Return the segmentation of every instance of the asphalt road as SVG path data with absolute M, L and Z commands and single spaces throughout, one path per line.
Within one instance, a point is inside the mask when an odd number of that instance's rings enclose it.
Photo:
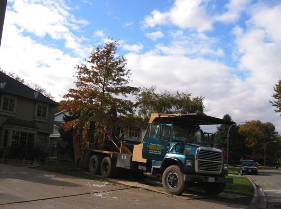
M 26 208 L 30 209 L 37 208 L 76 208 L 106 208 L 147 208 L 154 208 L 158 209 L 173 208 L 190 208 L 195 209 L 218 208 L 248 208 L 245 206 L 237 205 L 214 201 L 203 195 L 193 194 L 184 194 L 181 196 L 173 196 L 166 193 L 159 188 L 141 184 L 137 182 L 125 185 L 111 184 L 68 176 L 25 167 L 12 166 L 0 164 L 0 208 L 11 208 L 15 209 L 20 208 Z M 223 198 L 223 193 L 221 197 Z
M 269 170 L 259 170 L 259 174 L 257 175 L 244 175 L 246 176 L 257 184 L 262 189 L 266 196 L 267 202 L 267 209 L 280 209 L 281 207 L 281 169 L 273 169 Z

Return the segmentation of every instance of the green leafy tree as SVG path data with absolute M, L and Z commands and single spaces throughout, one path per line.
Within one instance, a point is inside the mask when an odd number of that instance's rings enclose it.
M 141 92 L 137 97 L 137 100 L 140 106 L 138 112 L 140 116 L 145 118 L 149 118 L 151 113 L 180 113 L 184 114 L 191 113 L 203 113 L 204 109 L 203 101 L 205 97 L 196 97 L 192 98 L 191 96 L 192 94 L 187 92 L 179 93 L 181 92 L 172 93 L 165 91 L 161 93 L 157 93 L 156 88 L 153 86 L 149 88 L 143 88 Z
M 244 139 L 243 135 L 239 134 L 238 129 L 239 131 L 240 126 L 235 124 L 236 125 L 221 124 L 223 125 L 221 125 L 217 127 L 217 131 L 215 135 L 215 146 L 226 151 L 227 149 L 227 135 L 229 130 L 229 160 L 232 161 L 239 162 L 240 159 L 244 157 L 245 153 L 247 152 L 246 148 L 244 144 Z M 223 119 L 227 121 L 233 121 L 230 115 L 226 114 L 227 115 L 224 115 Z
M 270 102 L 272 105 L 273 106 L 276 108 L 275 111 L 276 112 L 280 112 L 281 114 L 281 81 L 280 78 L 278 82 L 275 86 L 274 89 L 275 93 L 271 96 L 277 101 L 272 101 L 274 102 L 270 101 Z
M 252 155 L 247 157 L 249 157 L 255 159 L 263 159 L 264 157 L 264 152 L 265 144 L 268 142 L 276 141 L 278 137 L 278 132 L 275 131 L 275 126 L 271 123 L 269 122 L 263 123 L 259 120 L 253 120 L 249 122 L 249 123 L 241 125 L 240 130 L 239 128 L 239 133 L 245 136 L 246 138 L 245 144 L 247 148 L 251 149 L 252 153 Z M 277 147 L 275 143 L 275 147 L 272 146 L 272 150 L 268 153 L 269 157 L 274 158 L 275 158 L 274 153 L 278 152 L 277 151 L 278 145 Z M 268 147 L 266 148 L 271 147 L 271 143 L 266 146 Z
M 65 102 L 62 103 L 62 108 L 69 112 L 75 119 L 70 122 L 65 123 L 65 129 L 69 130 L 73 127 L 78 127 L 79 124 L 83 124 L 83 135 L 85 136 L 90 125 L 94 120 L 96 136 L 98 138 L 104 137 L 105 133 L 113 133 L 117 123 L 119 127 L 126 129 L 130 127 L 137 123 L 132 123 L 135 119 L 134 115 L 137 104 L 133 102 L 131 98 L 129 100 L 128 96 L 134 96 L 139 92 L 139 88 L 130 86 L 129 83 L 130 81 L 131 71 L 126 68 L 127 62 L 123 56 L 118 56 L 117 51 L 119 46 L 118 41 L 112 41 L 105 44 L 106 45 L 94 48 L 86 63 L 76 66 L 76 88 L 69 89 L 67 94 L 64 95 Z

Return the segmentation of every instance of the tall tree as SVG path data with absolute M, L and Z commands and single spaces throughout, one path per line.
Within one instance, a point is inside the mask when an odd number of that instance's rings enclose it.
M 249 122 L 249 123 L 241 125 L 240 130 L 239 128 L 239 133 L 244 135 L 246 137 L 245 146 L 252 150 L 252 155 L 248 157 L 250 157 L 254 159 L 263 159 L 264 157 L 264 152 L 265 144 L 268 142 L 276 141 L 278 137 L 278 133 L 275 130 L 275 126 L 271 123 L 269 122 L 263 123 L 259 120 L 253 120 Z M 272 152 L 272 153 L 277 152 L 277 150 L 273 151 Z M 271 155 L 270 152 L 269 155 Z
M 65 102 L 62 103 L 63 108 L 69 112 L 72 116 L 78 118 L 65 124 L 65 129 L 83 124 L 84 129 L 83 134 L 86 134 L 91 122 L 95 122 L 96 132 L 96 137 L 103 137 L 107 133 L 113 133 L 116 122 L 122 129 L 136 123 L 131 123 L 134 118 L 135 109 L 137 105 L 130 99 L 128 99 L 128 95 L 133 96 L 139 92 L 139 88 L 130 86 L 129 84 L 130 80 L 131 71 L 126 68 L 127 63 L 125 58 L 122 56 L 118 56 L 117 52 L 119 44 L 118 41 L 111 41 L 102 46 L 94 48 L 86 63 L 76 66 L 76 88 L 69 89 L 67 94 L 64 95 Z
M 280 116 L 281 114 L 281 80 L 280 78 L 278 82 L 275 86 L 274 89 L 275 93 L 271 96 L 275 99 L 277 100 L 275 101 L 270 101 L 271 104 L 272 102 L 272 107 L 273 105 L 276 109 L 275 108 L 275 112 L 280 112 Z
M 223 124 L 217 127 L 217 131 L 215 135 L 215 146 L 226 151 L 227 149 L 227 136 L 229 131 L 229 157 L 231 161 L 238 161 L 242 158 L 244 157 L 246 151 L 245 148 L 244 141 L 244 137 L 240 134 L 238 132 L 240 126 L 235 124 L 231 126 L 226 124 Z M 224 115 L 223 119 L 227 121 L 233 121 L 230 115 L 226 114 L 227 115 Z
M 191 96 L 192 94 L 187 92 L 179 93 L 181 92 L 172 93 L 165 91 L 161 93 L 157 93 L 156 87 L 154 86 L 148 88 L 143 88 L 141 93 L 137 96 L 137 100 L 140 105 L 138 111 L 139 115 L 145 118 L 149 118 L 151 113 L 180 113 L 184 114 L 191 113 L 203 113 L 204 109 L 203 101 L 205 97 L 196 97 L 192 98 Z

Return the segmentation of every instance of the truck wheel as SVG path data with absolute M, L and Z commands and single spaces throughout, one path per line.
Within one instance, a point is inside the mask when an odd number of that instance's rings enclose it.
M 185 184 L 183 172 L 182 174 L 179 167 L 180 166 L 174 165 L 170 166 L 164 171 L 162 178 L 162 183 L 164 188 L 170 193 L 174 195 L 179 195 L 183 192 L 185 188 Z
M 114 176 L 115 172 L 115 166 L 112 158 L 110 157 L 106 157 L 102 160 L 101 165 L 101 175 L 106 178 L 109 178 Z
M 224 190 L 225 186 L 225 183 L 208 183 L 208 185 L 204 186 L 203 189 L 207 194 L 212 195 L 216 195 L 220 193 Z
M 89 169 L 90 173 L 95 174 L 100 174 L 101 172 L 101 163 L 102 159 L 101 156 L 95 155 L 93 155 L 90 160 L 89 163 Z

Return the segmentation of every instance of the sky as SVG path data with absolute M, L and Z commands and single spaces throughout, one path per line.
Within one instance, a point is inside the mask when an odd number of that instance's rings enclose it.
M 93 49 L 111 39 L 118 40 L 120 44 L 118 54 L 127 58 L 127 66 L 131 71 L 131 86 L 148 87 L 155 86 L 159 92 L 167 91 L 172 92 L 189 92 L 194 97 L 200 96 L 204 97 L 205 114 L 221 118 L 228 113 L 237 124 L 253 120 L 259 120 L 264 123 L 271 122 L 281 134 L 281 122 L 280 114 L 275 112 L 269 101 L 273 101 L 274 87 L 281 78 L 281 0 L 275 0 L 133 0 L 8 0 L 0 51 L 0 66 L 4 71 L 16 74 L 27 82 L 39 84 L 59 102 L 69 89 L 75 87 L 75 66 L 83 63 L 90 55 Z M 216 127 L 206 130 L 216 132 Z

